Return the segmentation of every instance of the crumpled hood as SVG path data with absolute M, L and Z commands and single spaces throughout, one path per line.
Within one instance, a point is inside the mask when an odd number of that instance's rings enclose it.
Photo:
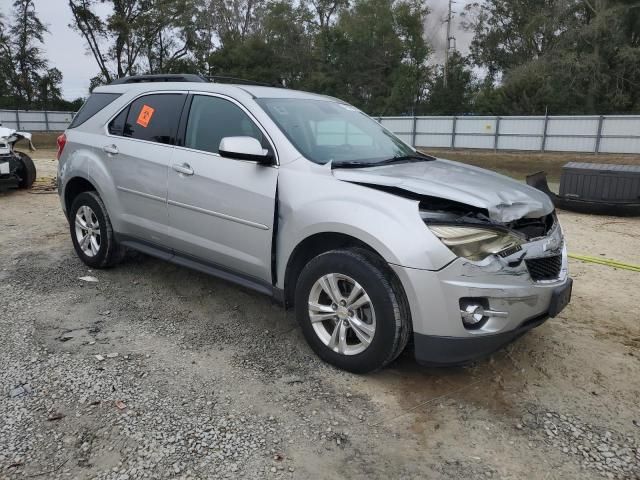
M 442 159 L 431 161 L 408 163 L 402 163 L 378 167 L 343 169 L 337 168 L 333 169 L 333 175 L 340 180 L 362 184 L 378 185 L 397 188 L 419 194 L 458 202 L 487 210 L 491 219 L 500 222 L 510 222 L 524 217 L 537 218 L 551 213 L 554 208 L 553 203 L 546 194 L 534 188 L 505 176 L 480 168 Z

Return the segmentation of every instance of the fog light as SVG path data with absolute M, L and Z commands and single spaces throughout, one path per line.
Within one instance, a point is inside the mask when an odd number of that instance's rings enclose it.
M 498 311 L 489 309 L 488 298 L 462 298 L 460 301 L 460 311 L 463 324 L 467 329 L 476 329 L 480 328 L 491 318 L 504 318 L 508 316 L 508 312 Z
M 464 310 L 461 310 L 461 314 L 462 318 L 464 324 L 470 326 L 474 326 L 481 322 L 485 317 L 485 312 L 484 308 L 480 305 L 469 304 Z

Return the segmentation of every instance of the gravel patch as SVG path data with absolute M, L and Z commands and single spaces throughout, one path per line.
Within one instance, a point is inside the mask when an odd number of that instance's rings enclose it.
M 621 479 L 640 479 L 640 444 L 637 438 L 587 423 L 576 416 L 547 411 L 525 414 L 516 426 L 519 429 L 529 429 L 536 430 L 545 436 L 546 443 L 554 448 L 571 457 L 584 468 L 599 471 L 604 478 Z
M 640 371 L 635 343 L 637 322 L 629 316 L 634 277 L 618 277 L 603 271 L 593 278 L 585 267 L 577 272 L 576 299 L 564 316 L 534 331 L 494 358 L 463 369 L 424 369 L 416 366 L 409 351 L 386 370 L 367 376 L 350 375 L 323 364 L 306 345 L 294 317 L 267 298 L 219 280 L 141 255 L 131 253 L 116 269 L 90 270 L 73 255 L 66 225 L 54 195 L 1 194 L 0 253 L 0 478 L 85 478 L 108 479 L 169 478 L 355 478 L 449 479 L 488 478 L 637 478 L 640 429 L 637 411 Z M 615 286 L 615 329 L 589 301 L 605 280 Z M 535 397 L 533 413 L 522 414 Z

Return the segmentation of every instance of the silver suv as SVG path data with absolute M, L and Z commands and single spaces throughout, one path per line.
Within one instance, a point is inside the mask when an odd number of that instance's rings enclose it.
M 400 354 L 411 339 L 419 363 L 455 365 L 486 355 L 555 315 L 569 302 L 572 280 L 568 277 L 566 248 L 552 202 L 541 192 L 497 173 L 421 154 L 362 112 L 338 99 L 280 88 L 212 83 L 195 78 L 131 77 L 95 90 L 59 141 L 59 191 L 75 250 L 82 261 L 95 269 L 115 265 L 127 247 L 232 281 L 275 298 L 286 307 L 293 307 L 308 344 L 324 361 L 353 372 L 368 372 L 385 366 Z

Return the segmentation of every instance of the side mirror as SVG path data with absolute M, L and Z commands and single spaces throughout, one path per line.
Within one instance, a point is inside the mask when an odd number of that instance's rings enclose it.
M 261 143 L 255 138 L 247 136 L 237 136 L 233 137 L 225 137 L 221 139 L 219 146 L 219 154 L 224 157 L 242 160 L 254 161 L 263 164 L 272 164 L 274 158 L 272 153 L 262 147 Z

